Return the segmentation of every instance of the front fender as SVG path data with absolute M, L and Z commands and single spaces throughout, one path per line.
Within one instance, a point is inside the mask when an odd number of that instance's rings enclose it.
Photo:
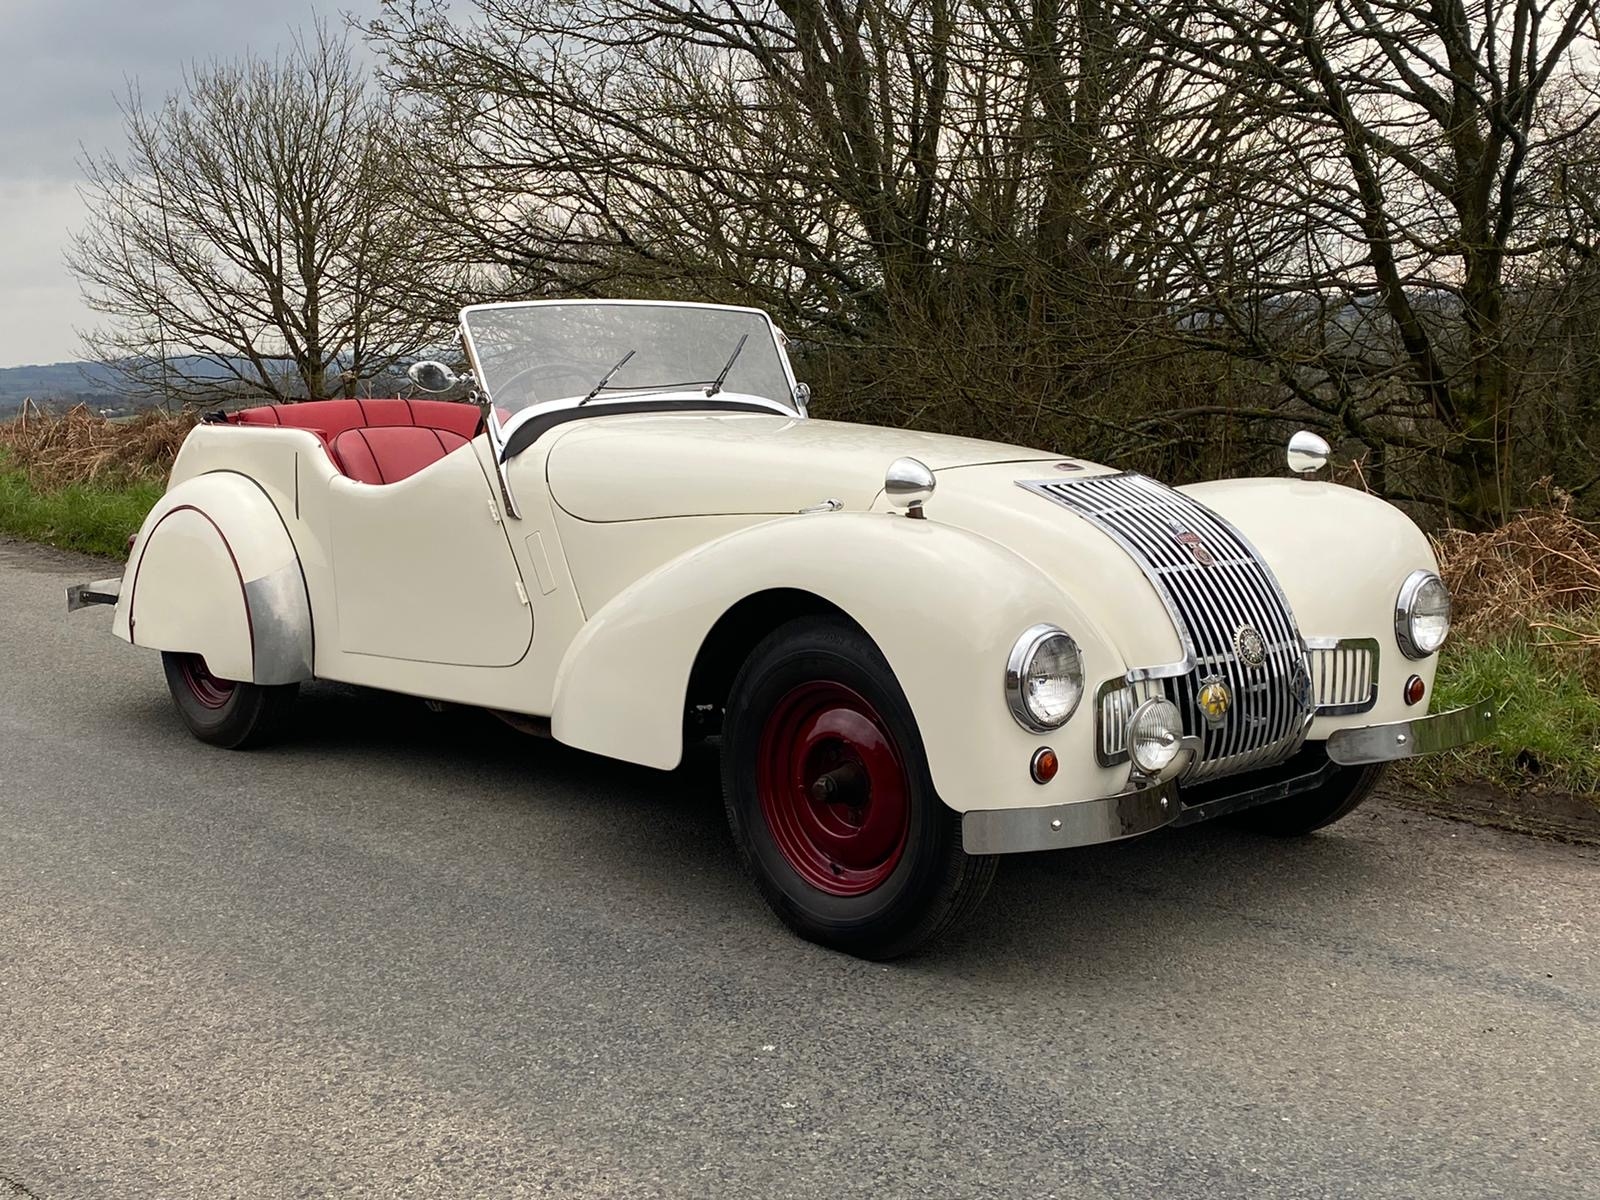
M 921 734 L 935 786 L 944 801 L 957 811 L 1055 804 L 1117 792 L 1127 781 L 1127 768 L 1101 768 L 1095 760 L 1093 703 L 1087 698 L 1063 728 L 1048 735 L 1029 734 L 1013 721 L 1003 695 L 1007 656 L 1021 632 L 1044 621 L 1067 628 L 1082 648 L 1087 686 L 1127 669 L 1097 622 L 1037 568 L 990 539 L 937 523 L 878 513 L 848 512 L 779 518 L 708 542 L 639 579 L 595 613 L 569 647 L 557 675 L 551 731 L 562 742 L 601 754 L 664 769 L 676 766 L 682 755 L 682 722 L 691 668 L 710 629 L 737 601 L 770 589 L 792 589 L 814 594 L 845 612 L 875 640 L 905 693 Z M 1033 784 L 1028 767 L 1034 751 L 1046 743 L 1056 749 L 1064 768 L 1050 785 Z
M 221 678 L 274 686 L 312 678 L 313 637 L 310 601 L 296 551 L 282 518 L 264 491 L 246 475 L 220 470 L 190 478 L 171 488 L 149 513 L 136 539 L 115 612 L 113 631 L 137 646 L 203 655 L 210 671 Z

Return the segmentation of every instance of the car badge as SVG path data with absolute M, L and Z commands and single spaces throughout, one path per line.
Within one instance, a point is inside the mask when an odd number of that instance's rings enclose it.
M 1239 628 L 1235 635 L 1234 646 L 1237 656 L 1247 667 L 1258 668 L 1265 665 L 1267 654 L 1265 642 L 1261 634 L 1253 628 L 1247 625 Z
M 1232 704 L 1232 692 L 1227 682 L 1220 677 L 1213 677 L 1203 683 L 1198 693 L 1197 702 L 1209 725 L 1216 727 L 1222 724 Z
M 1202 567 L 1208 568 L 1216 565 L 1215 558 L 1196 533 L 1186 530 L 1179 530 L 1174 532 L 1174 540 L 1186 549 L 1197 564 Z

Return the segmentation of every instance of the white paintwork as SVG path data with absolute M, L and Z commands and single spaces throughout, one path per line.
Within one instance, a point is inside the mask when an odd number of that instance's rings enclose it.
M 218 470 L 175 483 L 147 517 L 137 538 L 113 619 L 114 631 L 135 644 L 156 649 L 201 653 L 218 676 L 274 685 L 311 677 L 311 612 L 294 544 L 270 497 L 247 474 Z
M 901 455 L 915 456 L 935 471 L 959 465 L 1056 457 L 997 443 L 828 421 L 737 413 L 621 416 L 569 426 L 549 454 L 547 479 L 558 506 L 587 522 L 617 522 L 659 517 L 794 512 L 825 499 L 839 499 L 847 510 L 868 508 L 883 485 L 885 466 Z
M 491 485 L 471 447 L 462 446 L 425 470 L 391 485 L 371 486 L 339 476 L 330 480 L 327 501 L 331 522 L 339 647 L 346 652 L 435 663 L 493 667 L 508 666 L 522 659 L 532 640 L 533 616 Z M 418 586 L 417 562 L 428 563 L 428 586 Z
M 202 653 L 217 676 L 280 683 L 306 675 L 551 718 L 555 737 L 577 747 L 662 768 L 678 763 L 688 677 L 709 629 L 739 600 L 778 588 L 807 592 L 851 616 L 879 645 L 908 698 L 942 799 L 959 811 L 1062 804 L 1108 796 L 1129 786 L 1128 767 L 1100 768 L 1093 757 L 1095 688 L 1131 668 L 1173 663 L 1182 653 L 1166 609 L 1138 566 L 1110 539 L 1066 509 L 1016 486 L 1022 480 L 1063 477 L 1061 457 L 1034 449 L 784 415 L 721 413 L 604 414 L 554 427 L 503 468 L 518 516 L 508 513 L 490 432 L 401 483 L 368 487 L 340 476 L 315 435 L 289 427 L 200 425 L 183 446 L 167 493 L 142 530 L 115 615 L 116 632 L 140 645 Z M 1381 643 L 1380 705 L 1371 713 L 1317 720 L 1311 734 L 1423 714 L 1400 701 L 1400 683 L 1415 670 L 1431 684 L 1434 659 L 1414 663 L 1400 655 L 1391 625 L 1394 596 L 1408 572 L 1435 564 L 1426 538 L 1395 508 L 1349 489 L 1290 478 L 1207 483 L 1187 490 L 1240 528 L 1276 572 L 1306 637 L 1374 637 Z M 1041 621 L 1066 627 L 1084 651 L 1087 699 L 1064 729 L 1042 737 L 1019 729 L 1004 703 L 1003 668 L 1015 637 Z M 892 512 L 882 492 L 884 468 L 906 454 L 933 468 L 938 486 L 921 521 Z M 1048 743 L 1064 761 L 1058 778 L 1041 788 L 1027 777 L 1032 752 Z M 252 647 L 250 584 L 275 640 L 268 665 Z M 833 499 L 844 511 L 802 512 Z M 1077 476 L 1107 468 L 1074 462 Z

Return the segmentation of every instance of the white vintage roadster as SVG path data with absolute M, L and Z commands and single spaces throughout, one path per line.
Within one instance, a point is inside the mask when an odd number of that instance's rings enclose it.
M 885 958 L 913 950 L 977 904 L 1004 853 L 1094 844 L 1227 814 L 1270 833 L 1302 834 L 1344 816 L 1370 793 L 1385 763 L 1481 737 L 1495 718 L 1493 703 L 1425 715 L 1451 608 L 1426 537 L 1394 507 L 1355 490 L 1301 478 L 1220 481 L 1184 488 L 1040 450 L 809 418 L 779 332 L 761 311 L 704 305 L 607 301 L 484 305 L 463 310 L 462 333 L 478 404 L 423 400 L 333 400 L 215 414 L 184 443 L 167 491 L 138 532 L 124 577 L 70 589 L 69 607 L 112 602 L 117 636 L 161 652 L 178 713 L 197 737 L 224 747 L 250 747 L 278 731 L 300 683 L 318 677 L 499 711 L 574 747 L 655 768 L 674 768 L 690 738 L 720 737 L 726 810 L 739 851 L 767 902 L 800 935 L 856 954 Z M 1290 467 L 1310 475 L 1328 448 L 1304 433 L 1291 442 Z M 441 363 L 419 363 L 411 377 L 426 391 L 457 382 Z

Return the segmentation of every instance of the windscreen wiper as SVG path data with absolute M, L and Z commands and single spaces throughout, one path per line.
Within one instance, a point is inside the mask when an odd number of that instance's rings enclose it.
M 706 393 L 707 397 L 713 396 L 722 390 L 723 384 L 734 365 L 748 339 L 749 334 L 741 336 L 732 354 L 719 375 L 708 387 Z
M 579 402 L 579 406 L 586 404 L 600 393 L 611 379 L 634 355 L 637 351 L 630 349 L 597 383 L 591 391 Z

